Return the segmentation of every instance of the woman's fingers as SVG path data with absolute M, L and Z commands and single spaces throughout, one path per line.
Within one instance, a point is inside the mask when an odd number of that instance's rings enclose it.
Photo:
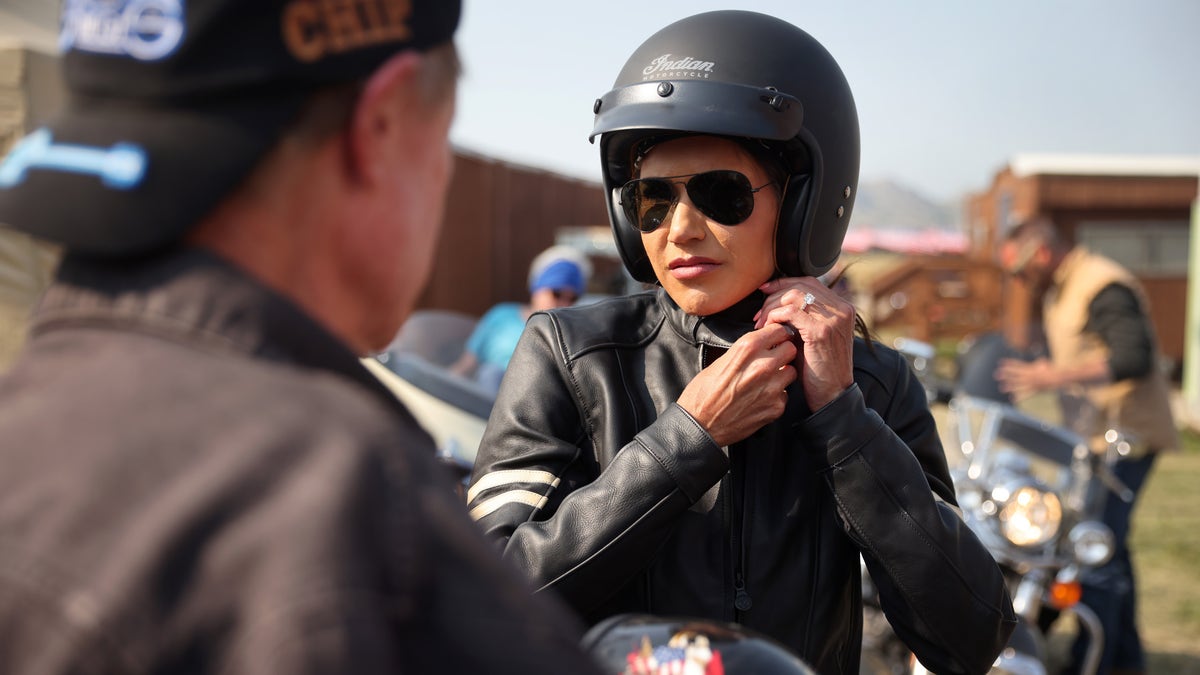
M 741 440 L 782 415 L 786 404 L 786 389 L 795 382 L 797 374 L 793 364 L 796 353 L 788 329 L 781 325 L 773 324 L 762 330 L 750 332 L 741 338 L 724 354 L 702 371 L 685 388 L 678 401 L 709 433 L 718 444 L 725 445 Z
M 787 324 L 796 330 L 799 352 L 795 363 L 808 405 L 815 410 L 832 400 L 853 382 L 853 339 L 856 313 L 853 305 L 812 277 L 774 279 L 759 288 L 768 295 L 756 320 L 758 325 Z

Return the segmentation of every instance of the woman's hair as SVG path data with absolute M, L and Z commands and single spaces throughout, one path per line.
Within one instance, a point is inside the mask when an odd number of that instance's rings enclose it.
M 788 168 L 786 158 L 776 149 L 759 139 L 743 137 L 724 136 L 713 134 L 672 133 L 649 138 L 631 148 L 633 155 L 630 162 L 632 179 L 640 177 L 641 163 L 652 148 L 664 142 L 691 136 L 707 136 L 726 139 L 735 143 L 745 151 L 763 168 L 771 182 L 778 186 L 781 193 L 786 186 L 791 172 Z
M 870 331 L 869 327 L 860 312 L 855 311 L 855 333 L 859 335 L 864 341 L 869 351 L 874 352 L 875 337 Z M 846 270 L 853 264 L 852 262 L 839 270 L 834 274 L 825 279 L 825 285 L 829 288 L 833 288 L 841 281 L 845 278 Z

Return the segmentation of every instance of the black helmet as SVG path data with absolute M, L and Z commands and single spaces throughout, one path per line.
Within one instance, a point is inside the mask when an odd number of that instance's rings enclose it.
M 777 226 L 776 253 L 778 270 L 788 276 L 817 276 L 829 270 L 838 259 L 857 187 L 859 164 L 859 130 L 855 103 L 842 71 L 827 50 L 806 32 L 780 19 L 751 11 L 727 10 L 699 14 L 668 25 L 643 42 L 626 63 L 610 91 L 594 103 L 595 121 L 591 138 L 601 134 L 600 148 L 609 214 L 618 248 L 626 267 L 635 278 L 648 283 L 656 280 L 642 245 L 639 231 L 627 219 L 619 203 L 619 189 L 632 177 L 634 158 L 651 144 L 681 135 L 705 134 L 752 140 L 778 161 L 789 176 Z
M 613 675 L 629 674 L 689 672 L 718 673 L 725 675 L 814 675 L 813 671 L 783 646 L 769 638 L 737 624 L 635 614 L 623 614 L 604 620 L 588 631 L 582 642 L 583 647 L 606 673 Z M 685 664 L 694 667 L 694 671 L 684 669 Z

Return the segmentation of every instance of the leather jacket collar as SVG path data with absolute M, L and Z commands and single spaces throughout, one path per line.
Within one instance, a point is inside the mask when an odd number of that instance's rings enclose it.
M 658 301 L 671 328 L 681 337 L 694 346 L 707 345 L 728 349 L 739 337 L 754 329 L 754 316 L 762 306 L 766 296 L 760 291 L 756 290 L 737 303 L 719 313 L 707 316 L 698 316 L 689 314 L 680 308 L 661 286 L 658 290 Z
M 185 248 L 144 259 L 105 261 L 67 255 L 60 265 L 55 282 L 46 290 L 30 326 L 32 336 L 75 327 L 111 328 L 146 333 L 212 351 L 244 354 L 331 371 L 352 379 L 371 390 L 393 408 L 401 408 L 393 394 L 362 366 L 356 354 L 294 303 L 215 254 L 198 248 Z

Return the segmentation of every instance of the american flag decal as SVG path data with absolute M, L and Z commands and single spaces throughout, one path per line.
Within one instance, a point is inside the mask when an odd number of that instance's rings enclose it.
M 707 637 L 688 632 L 676 633 L 665 645 L 652 646 L 648 637 L 643 637 L 640 649 L 627 654 L 627 665 L 623 675 L 724 675 L 723 663 L 719 651 L 713 650 Z

